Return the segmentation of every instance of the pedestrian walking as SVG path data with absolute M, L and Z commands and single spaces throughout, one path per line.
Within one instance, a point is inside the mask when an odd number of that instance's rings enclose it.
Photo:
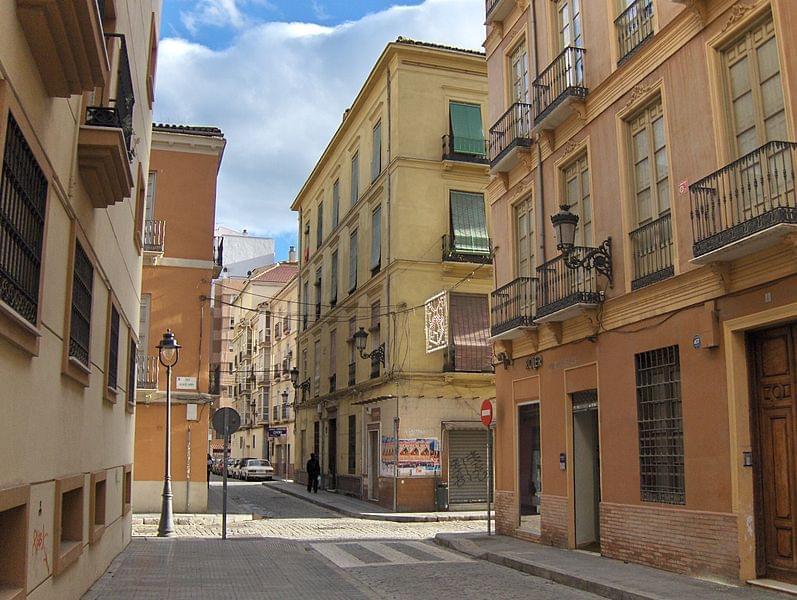
M 311 453 L 310 458 L 307 462 L 306 466 L 307 478 L 307 491 L 317 493 L 319 480 L 321 472 L 320 464 L 315 454 L 316 453 Z
M 210 478 L 213 461 L 211 456 L 208 452 L 207 457 L 207 483 L 209 487 Z

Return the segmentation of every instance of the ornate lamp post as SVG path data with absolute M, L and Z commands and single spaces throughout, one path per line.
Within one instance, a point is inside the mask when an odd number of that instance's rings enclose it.
M 366 359 L 371 358 L 375 360 L 378 360 L 383 367 L 385 366 L 385 347 L 384 343 L 369 353 L 365 352 L 367 342 L 368 334 L 362 326 L 354 335 L 355 348 L 357 349 L 361 358 Z
M 166 391 L 166 413 L 165 436 L 165 459 L 164 482 L 162 497 L 162 504 L 158 530 L 158 537 L 171 537 L 175 536 L 173 518 L 173 497 L 171 484 L 171 370 L 178 363 L 180 347 L 172 331 L 168 329 L 157 347 L 159 352 L 159 361 L 167 370 Z
M 574 248 L 576 228 L 579 220 L 579 216 L 571 213 L 569 205 L 560 205 L 560 211 L 556 214 L 551 216 L 551 221 L 555 230 L 557 242 L 557 248 L 562 252 L 565 264 L 570 270 L 587 269 L 594 269 L 607 278 L 610 284 L 612 283 L 611 238 L 604 240 L 598 247 L 589 249 L 580 256 L 573 252 Z

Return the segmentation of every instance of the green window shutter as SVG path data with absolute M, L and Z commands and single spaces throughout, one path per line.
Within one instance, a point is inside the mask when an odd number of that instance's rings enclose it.
M 381 266 L 381 208 L 377 208 L 372 214 L 372 238 L 371 245 L 370 268 L 373 271 L 377 269 Z
M 490 247 L 487 229 L 484 199 L 482 194 L 452 191 L 450 196 L 451 222 L 454 249 L 458 252 L 470 254 L 490 255 Z
M 477 155 L 485 155 L 485 143 L 482 125 L 480 106 L 476 105 L 456 103 L 452 102 L 450 106 L 450 116 L 453 139 L 453 150 L 458 153 Z

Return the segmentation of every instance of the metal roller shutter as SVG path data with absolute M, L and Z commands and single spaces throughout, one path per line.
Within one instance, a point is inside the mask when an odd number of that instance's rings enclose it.
M 449 504 L 487 503 L 487 430 L 451 430 L 448 435 L 449 446 L 448 459 Z

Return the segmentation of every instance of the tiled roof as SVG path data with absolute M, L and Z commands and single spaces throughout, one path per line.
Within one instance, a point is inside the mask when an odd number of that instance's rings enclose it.
M 288 283 L 298 272 L 298 263 L 284 263 L 277 263 L 265 269 L 261 272 L 252 276 L 250 280 L 259 282 Z
M 460 52 L 480 56 L 485 56 L 485 51 L 466 49 L 456 47 L 415 40 L 401 36 L 396 39 L 396 43 L 402 44 L 419 46 L 450 51 Z
M 213 127 L 206 127 L 186 125 L 155 123 L 153 126 L 153 131 L 176 133 L 209 137 L 223 137 L 223 133 L 219 128 Z

